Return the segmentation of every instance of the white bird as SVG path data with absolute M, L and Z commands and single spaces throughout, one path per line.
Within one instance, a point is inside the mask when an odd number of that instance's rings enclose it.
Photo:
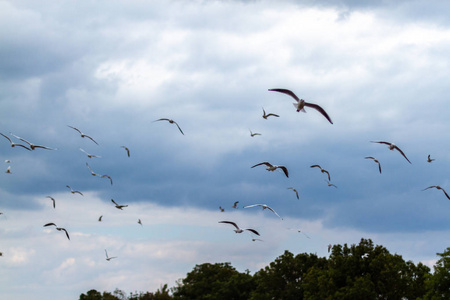
M 54 198 L 50 196 L 46 196 L 46 198 L 50 198 L 51 199 L 53 203 L 53 207 L 55 208 L 55 199 Z
M 5 163 L 10 163 L 11 161 L 7 159 L 6 158 Z
M 252 168 L 253 168 L 260 165 L 265 165 L 267 166 L 266 170 L 270 171 L 274 171 L 279 168 L 280 169 L 283 171 L 287 178 L 288 177 L 289 177 L 287 168 L 285 166 L 281 166 L 273 165 L 268 162 L 264 162 L 257 164 L 251 167 Z
M 272 209 L 272 208 L 265 204 L 256 204 L 252 205 L 246 206 L 243 208 L 248 208 L 258 206 L 262 207 L 263 210 L 267 209 L 271 211 L 277 216 L 281 219 L 283 220 L 284 219 L 280 217 L 276 211 Z
M 321 171 L 321 173 L 326 173 L 328 177 L 329 182 L 331 179 L 330 180 L 330 175 L 328 171 L 324 169 L 319 165 L 313 165 L 311 166 L 310 167 L 310 168 L 314 168 L 316 167 L 320 169 Z
M 26 149 L 30 151 L 31 151 L 31 149 L 24 145 L 15 143 L 13 142 L 12 141 L 9 137 L 1 133 L 0 134 L 1 135 L 7 139 L 8 139 L 8 140 L 10 143 L 11 147 L 15 147 L 18 146 Z
M 180 127 L 174 120 L 166 118 L 162 118 L 154 121 L 153 122 L 159 121 L 163 121 L 163 120 L 167 121 L 171 124 L 175 124 L 178 128 L 180 132 L 184 135 L 184 134 Z
M 106 260 L 109 261 L 112 259 L 113 259 L 118 257 L 109 257 L 106 249 L 105 248 Z
M 112 198 L 111 201 L 116 205 L 114 206 L 118 209 L 123 210 L 124 207 L 128 207 L 128 205 L 120 205 L 116 203 Z
M 68 125 L 67 126 L 75 130 L 80 133 L 81 137 L 84 138 L 85 138 L 85 137 L 90 139 L 91 140 L 96 144 L 98 145 L 98 143 L 91 137 L 81 132 L 78 128 Z
M 305 111 L 304 107 L 309 107 L 315 109 L 319 112 L 332 124 L 334 123 L 331 120 L 331 119 L 323 108 L 316 104 L 306 102 L 305 100 L 301 99 L 300 99 L 291 91 L 287 89 L 269 89 L 269 91 L 273 91 L 283 93 L 288 95 L 295 99 L 297 102 L 293 104 L 297 111 L 298 113 L 301 109 L 304 113 Z
M 95 173 L 91 168 L 87 162 L 86 161 L 86 165 L 90 171 L 92 176 L 100 176 L 100 175 Z
M 437 185 L 435 186 L 430 186 L 422 190 L 423 191 L 431 188 L 435 188 L 439 190 L 442 190 L 447 198 L 450 200 L 450 197 L 445 190 L 441 187 Z
M 265 119 L 266 119 L 270 116 L 279 117 L 279 115 L 271 113 L 267 114 L 266 113 L 264 109 L 265 108 L 262 108 L 263 112 L 263 116 L 261 116 Z
M 56 148 L 52 148 L 40 145 L 37 145 L 30 142 L 11 133 L 9 133 L 13 136 L 22 141 L 26 143 L 30 146 L 31 150 L 36 150 L 34 149 L 39 148 L 49 150 L 57 150 Z
M 79 150 L 86 154 L 89 158 L 94 158 L 92 157 L 97 158 L 101 158 L 101 156 L 90 154 L 83 149 L 82 148 L 78 148 L 81 149 Z
M 431 159 L 431 158 L 429 153 L 427 160 L 428 163 L 430 163 L 436 159 Z
M 411 163 L 402 150 L 397 146 L 393 143 L 382 141 L 370 141 L 373 143 L 377 143 L 384 144 L 388 145 L 389 150 L 395 150 L 399 151 L 400 154 L 411 164 Z
M 379 161 L 375 158 L 370 156 L 364 158 L 367 159 L 371 159 L 376 163 L 378 164 L 380 174 L 382 173 L 381 169 L 381 165 Z
M 241 233 L 245 230 L 249 231 L 259 236 L 261 235 L 255 230 L 250 228 L 244 229 L 240 229 L 237 225 L 236 223 L 229 221 L 219 221 L 219 223 L 231 224 L 232 225 L 237 229 L 235 230 L 233 230 L 237 233 Z
M 69 185 L 66 185 L 66 187 L 70 189 L 72 194 L 78 193 L 79 194 L 83 196 L 84 196 L 80 191 L 76 191 L 72 189 Z
M 130 158 L 130 152 L 129 148 L 128 148 L 125 146 L 121 146 L 121 148 L 124 148 L 126 150 L 128 158 L 129 156 Z
M 292 187 L 288 187 L 288 189 L 290 189 L 294 191 L 296 195 L 297 199 L 299 199 L 299 194 L 297 190 L 298 189 L 296 189 Z

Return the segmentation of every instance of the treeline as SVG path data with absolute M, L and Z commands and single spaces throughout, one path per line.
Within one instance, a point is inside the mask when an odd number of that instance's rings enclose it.
M 128 296 L 118 289 L 111 293 L 92 290 L 80 296 L 79 300 L 166 300 L 170 299 L 221 300 L 245 299 L 256 300 L 282 299 L 291 300 L 308 300 L 347 299 L 370 300 L 374 299 L 399 300 L 408 299 L 427 300 L 450 299 L 450 247 L 442 253 L 436 253 L 440 258 L 435 264 L 433 274 L 427 265 L 403 260 L 402 255 L 392 254 L 385 248 L 379 245 L 375 246 L 370 239 L 362 239 L 358 245 L 334 245 L 328 258 L 306 253 L 294 255 L 288 251 L 252 276 L 249 271 L 239 272 L 228 263 L 206 263 L 198 265 L 173 287 L 169 290 L 166 284 L 154 293 L 132 293 Z

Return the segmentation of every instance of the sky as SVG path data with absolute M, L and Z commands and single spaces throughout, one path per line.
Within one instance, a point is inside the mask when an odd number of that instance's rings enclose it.
M 287 250 L 293 253 L 313 253 L 326 258 L 328 244 L 356 244 L 364 237 L 411 261 L 433 267 L 438 253 L 447 249 L 450 232 L 450 202 L 441 190 L 424 188 L 437 185 L 449 189 L 450 142 L 445 136 L 450 130 L 449 81 L 450 26 L 447 13 L 450 4 L 439 1 L 202 1 L 8 1 L 0 0 L 0 132 L 16 143 L 25 143 L 10 134 L 57 150 L 10 147 L 10 142 L 0 135 L 0 290 L 4 299 L 29 299 L 38 293 L 44 299 L 75 299 L 89 290 L 155 291 L 164 284 L 172 287 L 198 264 L 228 262 L 239 271 L 257 272 Z M 306 106 L 306 113 L 296 111 L 291 96 L 267 90 L 275 88 L 291 89 L 300 99 L 322 106 L 334 123 L 330 124 L 317 110 Z M 218 223 L 226 220 L 260 232 L 259 241 L 249 230 L 237 235 L 232 225 Z M 264 166 L 251 167 L 262 162 L 285 166 L 289 172 L 288 178 L 279 169 L 269 173 Z M 393 142 L 405 153 L 411 164 L 398 152 L 374 141 Z M 317 164 L 327 170 L 335 187 L 327 185 L 327 176 L 311 166 Z M 255 204 L 267 204 L 281 216 L 257 207 L 243 208 Z M 70 240 L 53 226 L 42 226 L 51 222 L 68 230 Z M 111 176 L 112 180 L 91 175 L 86 162 L 96 174 Z M 382 167 L 381 175 L 375 162 L 366 156 L 377 157 Z M 280 117 L 262 118 L 263 109 Z M 94 139 L 96 143 L 67 126 L 73 126 Z M 173 124 L 159 118 L 175 120 L 184 134 Z M 111 199 L 128 207 L 116 209 Z M 89 158 L 80 148 L 101 158 Z M 69 193 L 68 185 L 84 195 Z M 118 258 L 107 261 L 105 251 Z M 55 199 L 55 209 L 47 195 Z M 436 160 L 428 164 L 427 155 Z M 298 198 L 290 187 L 299 191 Z M 130 158 L 123 147 L 129 147 Z

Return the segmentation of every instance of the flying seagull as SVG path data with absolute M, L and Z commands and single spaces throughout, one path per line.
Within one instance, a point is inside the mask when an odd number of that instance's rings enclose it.
M 428 163 L 430 163 L 436 159 L 432 159 L 430 156 L 430 155 L 429 153 L 427 160 Z
M 30 151 L 32 150 L 26 146 L 22 144 L 18 144 L 13 142 L 12 141 L 9 137 L 1 133 L 0 134 L 1 135 L 7 139 L 8 139 L 9 143 L 10 141 L 11 147 L 15 147 L 18 146 L 26 149 Z
M 138 222 L 137 223 L 141 225 L 142 226 L 143 226 L 140 218 L 139 220 L 138 218 Z
M 86 165 L 90 171 L 92 176 L 100 176 L 100 175 L 95 173 L 91 168 L 87 162 L 86 161 Z
M 367 159 L 371 159 L 376 163 L 378 164 L 380 174 L 382 173 L 381 169 L 381 165 L 379 161 L 375 158 L 370 156 L 364 158 Z
M 128 207 L 128 205 L 120 205 L 116 203 L 112 198 L 111 201 L 116 205 L 114 206 L 118 209 L 123 210 L 124 207 Z
M 159 121 L 163 121 L 163 120 L 167 121 L 171 124 L 175 124 L 178 128 L 180 132 L 184 135 L 184 134 L 180 127 L 174 120 L 166 118 L 163 118 L 156 120 L 153 122 Z
M 411 163 L 402 150 L 397 146 L 393 143 L 391 143 L 383 141 L 372 141 L 370 142 L 384 144 L 388 145 L 389 149 L 392 150 L 397 149 L 395 150 L 399 151 L 402 156 L 411 164 Z
M 298 191 L 294 188 L 293 187 L 289 187 L 287 188 L 293 190 L 296 194 L 297 199 L 299 199 L 299 195 Z
M 97 158 L 101 158 L 101 156 L 97 156 L 97 155 L 90 154 L 83 149 L 81 148 L 79 148 L 81 152 L 82 151 L 84 153 L 89 157 L 87 158 L 94 158 L 92 157 Z
M 220 206 L 219 207 L 220 211 L 223 212 L 226 210 Z
M 106 260 L 109 261 L 112 259 L 113 259 L 118 257 L 109 257 L 106 249 L 105 248 Z
M 289 177 L 287 168 L 285 166 L 281 166 L 273 165 L 268 162 L 263 162 L 258 164 L 257 164 L 251 167 L 252 168 L 257 167 L 255 166 L 265 165 L 267 166 L 266 170 L 270 171 L 274 171 L 279 168 L 283 171 L 287 178 L 288 177 Z
M 48 223 L 44 225 L 44 227 L 51 226 L 55 226 L 56 228 L 56 230 L 60 231 L 64 231 L 68 239 L 70 240 L 69 234 L 68 233 L 66 229 L 61 227 L 57 227 L 57 225 L 55 223 L 51 222 L 52 223 Z
M 262 207 L 263 210 L 267 209 L 271 211 L 282 220 L 284 219 L 280 217 L 272 208 L 265 204 L 255 204 L 253 205 L 246 206 L 243 208 L 248 208 L 258 206 Z
M 126 151 L 129 158 L 130 156 L 130 152 L 129 148 L 128 148 L 125 146 L 121 146 L 122 149 L 123 147 Z
M 331 251 L 332 247 L 332 246 L 330 243 L 328 246 L 328 253 Z
M 5 172 L 5 173 L 9 174 L 13 173 L 11 172 L 11 168 L 9 165 L 7 169 Z
M 66 185 L 66 187 L 70 189 L 72 194 L 78 193 L 79 194 L 83 196 L 84 196 L 80 191 L 76 191 L 72 189 L 69 185 Z
M 313 165 L 311 166 L 310 167 L 310 168 L 314 168 L 316 167 L 320 169 L 321 171 L 321 173 L 326 173 L 328 177 L 329 182 L 331 179 L 330 180 L 330 175 L 328 171 L 324 169 L 319 165 Z
M 249 129 L 250 133 L 250 136 L 253 137 L 257 135 L 262 135 L 259 133 L 254 133 L 250 130 Z
M 319 112 L 332 124 L 334 123 L 331 120 L 331 119 L 323 108 L 316 104 L 310 103 L 302 99 L 300 99 L 291 91 L 287 89 L 269 89 L 269 91 L 273 91 L 283 93 L 288 95 L 295 99 L 298 102 L 294 103 L 293 103 L 298 113 L 301 109 L 304 113 L 305 111 L 304 107 L 309 107 L 315 109 Z
M 67 126 L 75 130 L 80 133 L 81 137 L 84 138 L 85 138 L 85 137 L 90 139 L 91 140 L 96 144 L 98 145 L 98 143 L 91 137 L 87 135 L 82 132 L 77 128 L 69 125 L 68 125 Z
M 325 180 L 327 183 L 329 187 L 333 187 L 337 188 L 337 186 L 331 183 L 330 182 L 330 181 Z
M 248 228 L 249 229 L 240 229 L 237 225 L 236 223 L 229 221 L 220 221 L 217 223 L 222 223 L 234 225 L 233 226 L 237 229 L 233 230 L 237 233 L 241 233 L 245 230 L 249 231 L 259 236 L 261 235 L 256 231 L 256 230 Z
M 51 199 L 53 203 L 53 207 L 55 208 L 55 199 L 54 198 L 50 196 L 46 196 L 46 198 L 50 198 Z
M 435 188 L 439 190 L 442 190 L 447 198 L 450 200 L 450 197 L 447 193 L 442 187 L 438 186 L 430 186 L 422 190 L 423 191 L 431 188 Z
M 113 183 L 112 178 L 108 175 L 101 175 L 101 178 L 107 178 L 110 180 L 111 186 Z
M 34 149 L 39 148 L 49 150 L 57 150 L 57 149 L 44 146 L 40 145 L 36 145 L 26 140 L 15 135 L 11 133 L 9 133 L 18 139 L 26 143 L 30 146 L 31 150 L 36 150 Z
M 102 220 L 103 215 L 101 215 L 98 219 L 99 222 L 103 221 Z
M 263 116 L 261 116 L 265 119 L 266 119 L 270 116 L 279 117 L 279 115 L 271 113 L 267 114 L 266 113 L 264 109 L 265 108 L 262 108 L 263 112 Z
M 234 205 L 232 207 L 236 209 L 238 208 L 237 205 L 239 202 L 240 201 L 236 201 L 235 203 L 234 201 Z

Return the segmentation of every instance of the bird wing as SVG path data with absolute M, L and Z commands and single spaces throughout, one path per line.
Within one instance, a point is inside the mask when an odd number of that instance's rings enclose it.
M 430 186 L 426 188 L 421 191 L 424 191 L 431 188 L 435 188 L 438 186 Z
M 69 125 L 66 125 L 69 127 L 75 130 L 81 134 L 83 133 L 79 130 L 79 129 Z
M 108 175 L 102 175 L 101 178 L 105 178 L 106 176 L 110 181 L 112 186 L 113 183 L 112 178 Z
M 51 225 L 56 226 L 56 224 L 52 222 L 53 223 L 48 223 L 43 226 L 44 227 L 49 226 L 53 226 Z
M 399 151 L 404 158 L 411 164 L 411 163 L 404 153 L 399 147 L 395 145 L 394 148 Z
M 70 240 L 69 234 L 68 233 L 66 229 L 62 228 L 60 229 L 63 230 L 65 233 L 68 239 Z
M 276 167 L 279 168 L 283 170 L 283 171 L 287 178 L 288 177 L 289 177 L 288 171 L 286 167 L 284 166 L 280 166 Z
M 316 104 L 305 102 L 304 106 L 309 107 L 316 109 L 319 112 L 332 124 L 333 124 L 332 120 L 323 108 Z
M 128 157 L 130 157 L 130 151 L 126 146 L 122 146 L 120 147 L 124 148 L 127 152 Z
M 174 121 L 175 124 L 178 128 L 180 132 L 184 135 L 184 134 L 179 125 Z
M 328 180 L 332 180 L 330 178 L 330 175 L 328 171 L 326 170 L 324 170 L 322 171 L 328 175 Z
M 297 102 L 300 101 L 298 97 L 290 90 L 286 89 L 280 89 L 276 88 L 278 89 L 268 89 L 268 91 L 273 91 L 283 93 L 288 95 L 294 98 Z
M 260 235 L 256 230 L 248 228 L 249 229 L 244 229 L 251 232 L 259 236 L 260 236 Z
M 82 192 L 78 191 L 74 191 L 72 192 L 77 193 L 83 196 L 84 196 Z
M 271 208 L 272 207 L 267 206 L 265 207 L 271 211 L 281 219 L 282 219 L 276 212 L 276 211 Z
M 248 208 L 258 206 L 263 206 L 261 207 L 265 206 L 262 204 L 256 204 L 252 205 L 245 206 L 242 208 Z
M 447 193 L 443 188 L 441 188 L 444 193 L 449 200 L 450 200 L 450 197 Z
M 371 159 L 375 160 L 375 158 L 370 156 L 364 158 L 367 159 Z
M 8 139 L 11 144 L 12 144 L 12 143 L 11 139 L 7 136 L 1 133 L 0 134 L 1 135 Z
M 253 168 L 260 165 L 267 165 L 268 167 L 272 167 L 273 165 L 268 162 L 263 162 L 258 164 L 257 164 L 251 167 L 252 168 Z
M 116 206 L 120 206 L 112 199 L 111 200 Z
M 382 144 L 391 145 L 391 143 L 383 141 L 370 141 L 373 143 L 378 143 Z
M 101 221 L 103 216 L 101 215 L 98 220 L 100 222 Z
M 380 175 L 382 173 L 381 169 L 381 165 L 379 161 L 378 163 Z
M 312 168 L 317 167 L 321 169 L 322 169 L 320 165 L 313 165 L 309 167 Z
M 94 143 L 98 145 L 98 143 L 91 137 L 87 135 L 83 135 L 93 141 Z
M 271 113 L 270 113 L 266 115 L 269 116 L 279 117 L 279 115 Z
M 238 231 L 240 229 L 237 225 L 236 223 L 229 221 L 219 221 L 219 223 L 224 223 L 233 225 Z

